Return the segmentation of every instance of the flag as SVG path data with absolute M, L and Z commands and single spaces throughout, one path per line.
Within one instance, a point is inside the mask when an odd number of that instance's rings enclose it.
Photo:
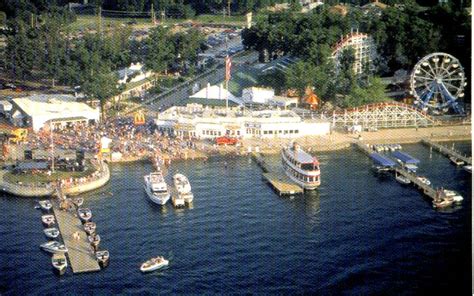
M 225 80 L 228 81 L 230 80 L 231 76 L 231 68 L 232 64 L 231 59 L 229 56 L 226 56 L 225 61 Z

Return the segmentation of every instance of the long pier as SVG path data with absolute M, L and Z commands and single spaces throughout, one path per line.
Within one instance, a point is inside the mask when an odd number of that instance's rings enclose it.
M 455 150 L 441 144 L 440 144 L 428 139 L 422 139 L 422 143 L 428 146 L 433 148 L 438 151 L 442 154 L 448 157 L 454 157 L 465 162 L 467 164 L 472 165 L 472 157 L 468 157 Z
M 397 174 L 402 175 L 412 182 L 414 185 L 416 187 L 423 191 L 424 194 L 428 197 L 434 200 L 436 197 L 437 191 L 432 187 L 422 182 L 418 179 L 416 174 L 411 173 L 404 169 L 399 167 L 395 167 L 394 169 L 396 173 Z
M 272 167 L 269 163 L 265 161 L 264 157 L 258 153 L 252 153 L 252 157 L 256 162 L 263 170 L 263 178 L 277 191 L 280 196 L 284 195 L 288 195 L 303 194 L 304 190 L 290 179 L 283 171 Z

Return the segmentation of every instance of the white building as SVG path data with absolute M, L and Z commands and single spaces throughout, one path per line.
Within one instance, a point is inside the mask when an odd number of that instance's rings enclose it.
M 119 84 L 123 84 L 137 82 L 145 79 L 151 76 L 153 72 L 149 71 L 145 71 L 144 66 L 140 63 L 135 63 L 137 64 L 131 63 L 130 67 L 122 69 L 117 71 L 119 76 L 119 80 L 116 82 Z
M 353 67 L 354 73 L 361 74 L 364 70 L 364 65 L 369 63 L 369 67 L 373 67 L 372 64 L 376 57 L 376 47 L 373 38 L 367 34 L 356 32 L 352 32 L 345 36 L 341 37 L 341 40 L 334 46 L 332 54 L 332 58 L 334 59 L 337 70 L 339 67 L 339 60 L 344 49 L 351 47 L 355 50 L 355 61 Z
M 250 103 L 269 104 L 269 101 L 273 98 L 275 94 L 274 90 L 270 88 L 250 87 L 242 90 L 242 101 L 245 103 Z
M 33 96 L 12 99 L 11 121 L 15 126 L 24 127 L 31 127 L 36 131 L 53 121 L 55 126 L 62 125 L 64 126 L 76 122 L 82 122 L 87 123 L 99 121 L 100 115 L 99 109 L 94 109 L 84 103 L 76 102 L 75 96 L 65 95 L 31 95 Z
M 226 135 L 243 138 L 296 138 L 304 136 L 327 135 L 330 131 L 330 122 L 318 119 L 305 120 L 292 111 L 284 110 L 242 111 L 241 108 L 228 108 L 227 113 L 225 108 L 216 109 L 206 108 L 198 104 L 189 104 L 185 107 L 174 106 L 159 114 L 156 123 L 159 129 L 162 131 L 185 137 L 194 137 L 204 139 L 212 139 L 217 137 Z
M 224 105 L 226 99 L 229 101 L 239 105 L 242 104 L 242 101 L 236 97 L 230 92 L 224 88 L 222 84 L 220 85 L 214 85 L 212 86 L 208 83 L 206 87 L 200 90 L 196 93 L 190 96 L 189 98 L 192 99 L 208 100 L 211 105 L 217 104 Z M 205 104 L 205 101 L 202 102 Z

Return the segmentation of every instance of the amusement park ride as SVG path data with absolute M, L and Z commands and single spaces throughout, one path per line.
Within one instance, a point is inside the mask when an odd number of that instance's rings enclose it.
M 434 115 L 438 115 L 446 113 L 451 110 L 455 113 L 462 115 L 465 113 L 462 103 L 458 101 L 464 97 L 464 89 L 467 84 L 465 74 L 463 68 L 458 60 L 451 55 L 446 53 L 436 52 L 423 57 L 415 66 L 411 74 L 410 81 L 410 94 L 414 96 L 415 100 L 415 107 Z

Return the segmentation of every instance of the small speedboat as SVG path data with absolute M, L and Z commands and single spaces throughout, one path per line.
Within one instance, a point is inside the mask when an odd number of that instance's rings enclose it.
M 84 222 L 88 222 L 92 217 L 92 213 L 90 209 L 86 208 L 79 208 L 78 211 L 79 218 Z
M 47 226 L 49 227 L 55 223 L 55 219 L 54 215 L 44 215 L 40 218 L 42 219 L 42 223 Z
M 463 166 L 463 169 L 468 172 L 471 173 L 472 173 L 472 166 L 470 165 L 467 165 Z
M 431 186 L 431 181 L 427 178 L 423 176 L 419 176 L 416 178 L 424 184 L 429 186 L 430 184 Z
M 59 274 L 59 275 L 63 275 L 66 271 L 68 265 L 67 263 L 66 256 L 63 254 L 54 254 L 52 257 L 52 265 L 54 268 Z
M 100 236 L 98 234 L 88 235 L 88 240 L 91 244 L 92 245 L 96 247 L 98 246 L 101 240 Z
M 186 203 L 191 203 L 193 200 L 193 195 L 190 183 L 188 179 L 185 175 L 181 174 L 178 173 L 173 176 L 173 180 L 176 190 L 178 193 L 178 198 L 180 198 L 172 203 L 176 204 L 181 205 L 181 200 L 179 200 L 180 199 L 184 199 L 185 204 Z
M 452 157 L 449 157 L 450 161 L 457 166 L 461 166 L 464 165 L 464 161 L 463 161 L 459 159 L 454 156 L 450 156 Z
M 48 200 L 43 200 L 38 202 L 41 208 L 42 209 L 46 211 L 49 211 L 52 207 L 52 203 Z
M 452 190 L 443 190 L 444 193 L 446 197 L 447 197 L 453 201 L 457 203 L 459 203 L 463 201 L 463 197 L 457 192 Z
M 96 228 L 96 223 L 92 222 L 86 222 L 84 225 L 84 229 L 87 234 L 90 235 L 95 232 Z
M 49 238 L 54 238 L 58 237 L 60 233 L 58 229 L 54 227 L 50 227 L 52 228 L 47 228 L 43 230 L 45 235 Z
M 40 246 L 43 250 L 48 252 L 56 254 L 57 253 L 66 253 L 68 250 L 65 245 L 60 243 L 56 241 L 50 241 L 48 242 L 40 245 Z
M 95 254 L 96 258 L 98 262 L 102 269 L 108 266 L 109 262 L 109 258 L 110 256 L 108 251 L 107 250 L 103 250 L 101 251 L 97 251 Z
M 162 268 L 169 265 L 169 261 L 165 259 L 163 258 L 165 257 L 159 256 L 155 258 L 153 258 L 145 262 L 141 265 L 140 270 L 145 273 L 147 272 L 151 272 Z
M 452 200 L 444 199 L 433 200 L 433 207 L 438 208 L 444 208 L 450 206 L 453 202 Z
M 409 179 L 402 175 L 396 175 L 396 180 L 400 183 L 406 185 L 410 184 L 412 182 Z
M 82 198 L 73 198 L 72 201 L 77 207 L 81 207 L 84 201 L 84 199 Z

